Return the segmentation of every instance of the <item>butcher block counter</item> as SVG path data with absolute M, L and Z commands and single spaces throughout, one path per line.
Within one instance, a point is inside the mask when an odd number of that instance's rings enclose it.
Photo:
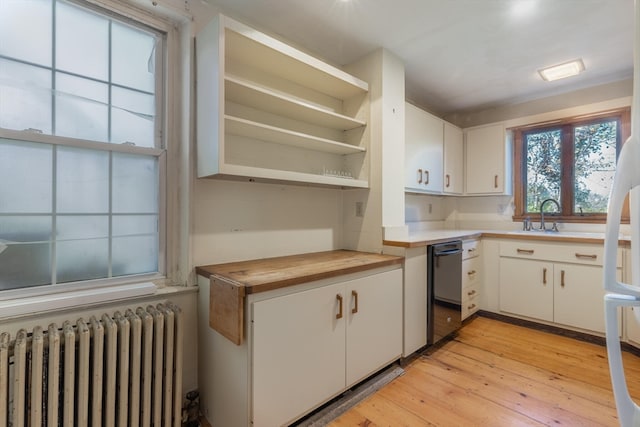
M 269 291 L 310 282 L 402 263 L 405 258 L 395 256 L 346 250 L 329 251 L 228 263 L 200 266 L 196 267 L 196 274 L 210 279 L 210 309 L 209 322 L 211 327 L 238 345 L 242 342 L 242 332 L 244 328 L 244 300 L 246 295 Z

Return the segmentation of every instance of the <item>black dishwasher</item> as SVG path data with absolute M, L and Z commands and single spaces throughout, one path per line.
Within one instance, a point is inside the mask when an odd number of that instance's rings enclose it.
M 427 344 L 432 345 L 459 329 L 461 325 L 462 267 L 462 241 L 451 241 L 444 243 L 436 244 L 428 246 L 427 291 Z

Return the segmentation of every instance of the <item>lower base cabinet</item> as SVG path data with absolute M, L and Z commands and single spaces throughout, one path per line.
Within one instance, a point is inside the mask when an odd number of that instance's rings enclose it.
M 500 310 L 506 313 L 556 323 L 560 326 L 568 326 L 598 333 L 605 333 L 604 314 L 604 291 L 602 279 L 602 247 L 550 245 L 510 242 L 501 244 L 500 271 Z M 622 266 L 618 264 L 617 275 L 620 281 L 622 273 Z M 551 262 L 565 259 L 573 262 Z
M 216 336 L 212 370 L 219 373 L 220 382 L 212 384 L 211 394 L 237 403 L 211 409 L 207 417 L 213 425 L 267 427 L 290 424 L 400 357 L 402 352 L 403 269 L 395 267 L 375 270 L 272 291 L 248 295 L 245 305 L 246 338 L 240 347 L 211 330 Z

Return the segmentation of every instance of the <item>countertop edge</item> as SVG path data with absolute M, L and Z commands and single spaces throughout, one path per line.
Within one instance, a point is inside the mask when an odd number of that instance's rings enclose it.
M 217 264 L 201 266 L 196 266 L 196 274 L 208 278 L 213 276 L 238 286 L 244 287 L 246 294 L 250 294 L 264 292 L 315 281 L 332 278 L 355 273 L 396 265 L 402 265 L 404 262 L 404 257 L 382 254 L 352 251 L 347 251 L 353 254 L 354 259 L 360 255 L 367 256 L 374 255 L 382 259 L 371 260 L 361 264 L 315 271 L 307 274 L 286 277 L 282 279 L 253 284 L 248 284 L 220 272 L 213 271 L 217 265 L 225 265 L 223 264 Z M 297 255 L 292 256 L 276 257 L 273 260 L 279 260 L 296 257 Z M 252 262 L 258 261 L 263 263 L 264 259 L 259 260 L 250 260 L 241 262 L 248 265 Z M 316 254 L 325 254 L 329 252 L 341 252 L 344 250 L 321 252 Z M 302 255 L 308 255 L 312 257 L 315 254 L 299 254 Z
M 568 243 L 599 244 L 604 244 L 604 238 L 592 237 L 583 237 L 572 235 L 563 236 L 559 235 L 552 236 L 536 234 L 527 234 L 515 233 L 507 231 L 503 232 L 499 231 L 483 231 L 471 234 L 467 232 L 463 232 L 459 235 L 452 234 L 451 236 L 431 239 L 409 240 L 384 240 L 383 245 L 387 246 L 409 248 L 415 248 L 444 242 L 454 240 L 461 240 L 485 238 L 491 238 L 515 240 L 522 240 L 541 241 L 549 243 L 559 242 Z M 631 245 L 629 241 L 625 239 L 618 239 L 618 246 L 626 246 Z M 455 230 L 445 230 L 449 232 L 455 233 Z M 436 232 L 441 230 L 433 230 Z

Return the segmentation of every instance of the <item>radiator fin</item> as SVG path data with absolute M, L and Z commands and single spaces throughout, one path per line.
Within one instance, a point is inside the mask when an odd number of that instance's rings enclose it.
M 53 323 L 45 329 L 41 326 L 35 326 L 31 332 L 21 328 L 13 339 L 8 332 L 0 332 L 0 427 L 42 426 L 71 427 L 126 427 L 130 426 L 157 427 L 177 427 L 181 425 L 182 381 L 182 314 L 179 307 L 168 302 L 134 310 L 128 309 L 98 316 L 64 321 L 61 327 Z

